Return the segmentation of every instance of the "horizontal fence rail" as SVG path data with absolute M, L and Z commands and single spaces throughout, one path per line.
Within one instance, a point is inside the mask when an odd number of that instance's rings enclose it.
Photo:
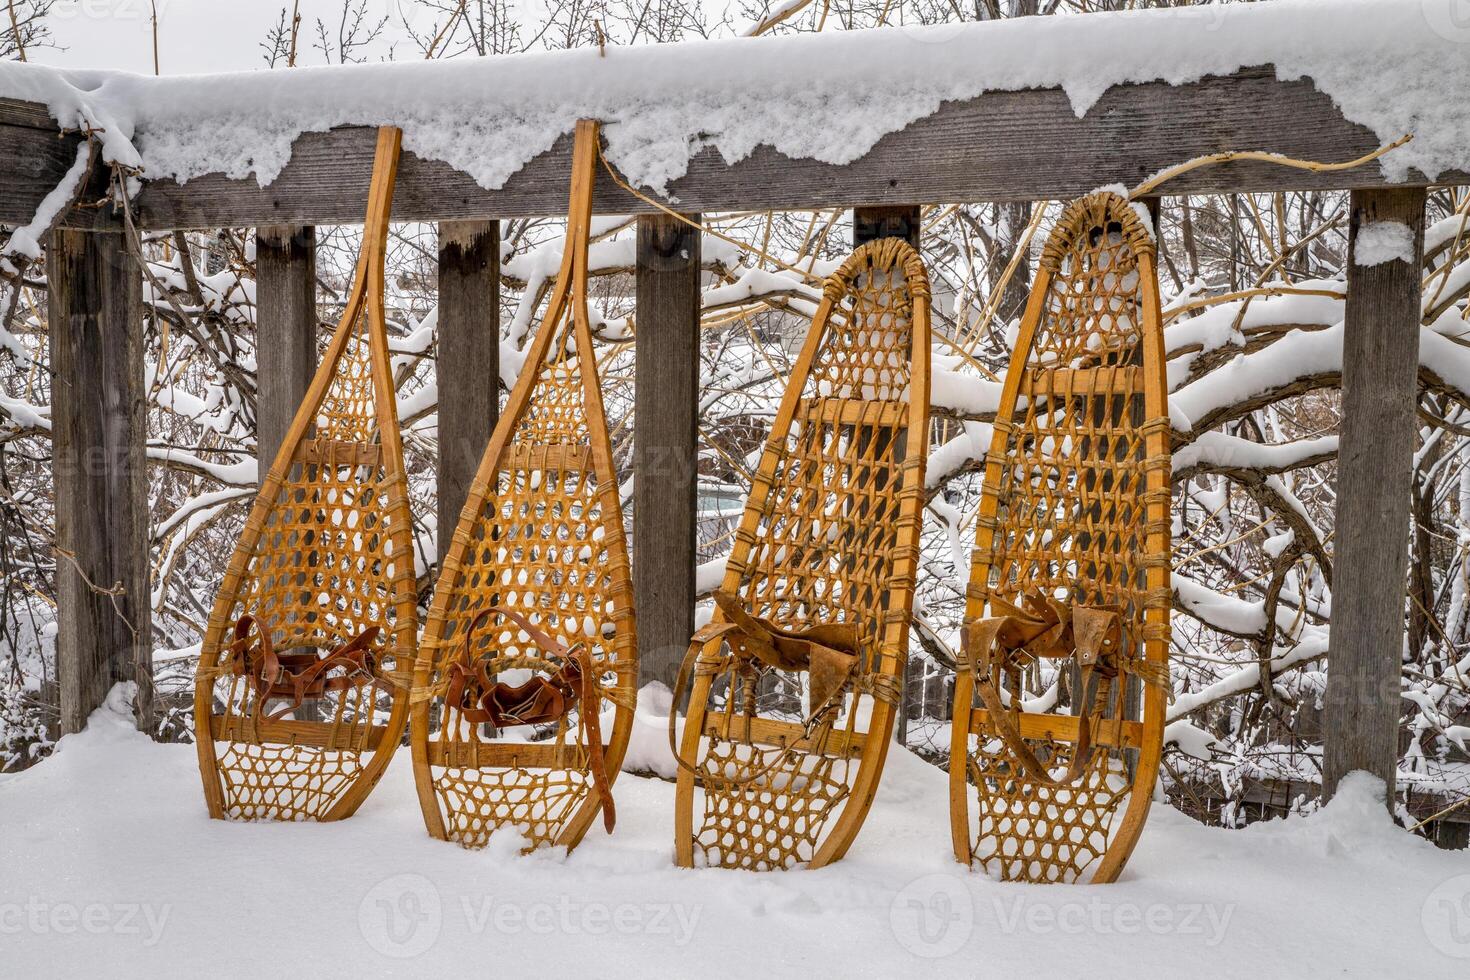
M 730 165 L 711 147 L 692 157 L 687 175 L 671 184 L 672 202 L 681 211 L 777 210 L 893 204 L 1066 199 L 1112 183 L 1130 187 L 1170 166 L 1221 151 L 1261 151 L 1326 162 L 1354 160 L 1381 146 L 1378 136 L 1346 118 L 1309 79 L 1280 81 L 1268 65 L 1179 85 L 1156 82 L 1114 86 L 1080 119 L 1060 89 L 991 92 L 966 101 L 945 103 L 937 112 L 881 139 L 866 155 L 844 166 L 790 158 L 766 146 Z M 290 162 L 269 186 L 216 174 L 180 182 L 147 182 L 137 201 L 142 227 L 156 230 L 273 224 L 351 224 L 361 222 L 377 131 L 367 127 L 347 127 L 299 136 Z M 545 216 L 564 213 L 572 140 L 567 135 L 492 192 L 443 162 L 403 154 L 394 219 L 424 221 Z M 0 153 L 9 179 L 0 184 L 0 224 L 25 224 L 74 160 L 79 135 L 61 137 L 42 106 L 0 100 Z M 1190 170 L 1159 190 L 1166 194 L 1375 188 L 1387 184 L 1376 161 L 1347 171 L 1317 173 L 1260 162 L 1237 161 Z M 655 209 L 599 173 L 593 208 L 600 213 L 647 213 Z M 65 219 L 70 226 L 93 227 L 111 220 L 102 210 L 79 208 Z M 1470 183 L 1470 174 L 1440 174 L 1437 183 Z M 1428 183 L 1418 173 L 1408 183 Z

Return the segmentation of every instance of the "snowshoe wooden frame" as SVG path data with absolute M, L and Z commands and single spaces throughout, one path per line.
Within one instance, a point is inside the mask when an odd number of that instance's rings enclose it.
M 585 119 L 576 126 L 567 231 L 561 269 L 539 330 L 476 474 L 440 575 L 425 633 L 415 687 L 410 739 L 420 803 L 431 836 L 480 847 L 502 826 L 517 831 L 533 846 L 547 845 L 577 846 L 603 804 L 593 784 L 587 741 L 595 726 L 560 724 L 542 741 L 495 740 L 446 701 L 450 665 L 461 657 L 491 672 L 526 669 L 546 676 L 558 668 L 528 634 L 501 616 L 489 616 L 466 648 L 465 635 L 481 612 L 496 607 L 517 609 L 560 643 L 589 647 L 601 698 L 615 707 L 601 757 L 608 781 L 614 780 L 630 739 L 636 697 L 637 645 L 625 533 L 587 306 L 591 199 L 598 156 L 599 125 Z
M 1008 880 L 1039 882 L 1116 879 L 1139 838 L 1150 804 L 1161 752 L 1167 686 L 1170 552 L 1169 433 L 1163 339 L 1153 239 L 1141 209 L 1115 193 L 1098 192 L 1067 205 L 1046 245 L 1006 377 L 986 466 L 966 612 L 967 639 L 985 616 L 1011 612 L 1006 604 L 1037 610 L 1050 603 L 1063 617 L 1093 615 L 1103 606 L 1122 636 L 1111 677 L 1095 677 L 1080 649 L 1070 660 L 1053 660 L 1062 708 L 1024 711 L 1022 678 L 1039 681 L 1038 659 L 1005 660 L 968 648 L 957 676 L 950 757 L 951 817 L 955 856 Z M 975 698 L 980 685 L 993 702 L 1004 696 L 1007 709 L 998 717 Z M 1095 697 L 1093 712 L 1076 708 Z
M 259 491 L 217 597 L 206 630 L 195 689 L 196 742 L 208 811 L 215 818 L 332 820 L 351 816 L 375 785 L 397 747 L 406 723 L 417 623 L 411 524 L 384 311 L 384 261 L 401 138 L 397 129 L 380 129 L 359 258 L 351 293 L 316 374 Z M 299 668 L 296 674 L 277 668 L 280 661 Z M 281 702 L 295 680 L 297 697 Z
M 736 655 L 730 641 L 745 645 L 726 613 L 717 609 L 712 625 L 695 634 L 682 673 L 694 679 L 679 755 L 675 832 L 677 863 L 762 870 L 825 865 L 842 857 L 861 828 L 877 788 L 887 754 L 904 665 L 917 564 L 927 451 L 930 362 L 929 283 L 917 251 L 900 239 L 884 238 L 858 248 L 829 280 L 768 438 L 725 572 L 722 597 L 783 630 L 831 644 L 845 622 L 858 640 L 857 668 L 834 695 L 802 711 L 790 693 L 810 686 L 807 672 L 782 670 Z M 863 707 L 871 705 L 866 731 L 858 729 Z

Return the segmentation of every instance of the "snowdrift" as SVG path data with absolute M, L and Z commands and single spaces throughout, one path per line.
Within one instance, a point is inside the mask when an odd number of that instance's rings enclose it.
M 667 976 L 694 966 L 707 976 L 960 976 L 1461 977 L 1470 953 L 1470 852 L 1443 852 L 1389 824 L 1372 780 L 1355 780 L 1323 811 L 1233 832 L 1202 827 L 1164 806 L 1157 809 L 1120 883 L 1082 887 L 1007 885 L 961 870 L 950 858 L 945 774 L 906 752 L 894 752 L 867 825 L 845 861 L 823 870 L 769 874 L 672 867 L 673 785 L 627 775 L 619 783 L 620 822 L 615 836 L 592 835 L 572 856 L 546 851 L 522 858 L 508 837 L 477 853 L 426 836 L 403 753 L 356 817 L 338 824 L 234 824 L 207 819 L 191 746 L 155 744 L 131 729 L 129 720 L 103 708 L 86 732 L 63 740 L 57 755 L 30 771 L 0 778 L 0 969 L 7 976 L 254 975 L 277 964 L 299 975 L 512 975 L 528 969 L 618 977 Z

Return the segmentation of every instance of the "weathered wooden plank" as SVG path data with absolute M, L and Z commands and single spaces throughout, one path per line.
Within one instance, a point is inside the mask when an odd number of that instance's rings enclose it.
M 442 222 L 439 226 L 437 344 L 436 370 L 438 397 L 439 468 L 438 473 L 438 554 L 446 554 L 468 494 L 468 490 L 497 421 L 499 408 L 499 221 Z
M 0 183 L 0 224 L 21 225 L 31 222 L 45 196 L 53 190 L 76 160 L 81 138 L 74 134 L 60 137 L 55 128 L 43 129 L 10 123 L 8 114 L 0 113 L 0 169 L 4 176 Z M 81 226 L 93 224 L 99 217 L 94 210 L 75 210 L 69 218 L 70 223 Z
M 149 547 L 146 470 L 141 275 L 121 235 L 61 230 L 52 234 L 46 257 L 49 293 L 57 568 L 57 661 L 63 733 L 79 732 L 116 682 L 134 680 L 139 683 L 139 721 L 151 728 L 151 627 L 148 568 Z
M 1420 189 L 1396 189 L 1352 193 L 1343 364 L 1341 437 L 1338 463 L 1332 623 L 1324 723 L 1324 792 L 1329 798 L 1348 771 L 1364 770 L 1386 781 L 1391 807 L 1398 751 L 1398 727 L 1411 490 L 1416 432 L 1417 377 L 1425 194 Z M 1369 266 L 1357 264 L 1359 237 L 1365 227 L 1378 222 L 1396 222 L 1411 229 L 1413 262 L 1394 259 Z
M 1050 200 L 1077 196 L 1103 184 L 1135 184 L 1169 166 L 1203 155 L 1228 150 L 1260 150 L 1325 161 L 1353 160 L 1380 145 L 1366 127 L 1348 121 L 1308 79 L 1280 82 L 1267 66 L 1175 86 L 1160 82 L 1113 87 L 1079 120 L 1061 89 L 996 92 L 942 106 L 939 111 L 881 139 L 867 155 L 845 166 L 790 159 L 765 146 L 733 165 L 708 146 L 693 157 L 688 174 L 671 186 L 678 207 L 691 213 L 752 208 L 790 209 L 925 202 Z M 363 213 L 376 130 L 354 127 L 300 136 L 290 163 L 269 187 L 212 174 L 182 183 L 163 181 L 148 184 L 139 200 L 145 227 L 209 227 L 271 223 L 356 223 Z M 394 207 L 396 220 L 424 220 L 551 215 L 564 211 L 572 142 L 569 135 L 517 173 L 499 190 L 489 192 L 449 166 L 404 153 Z M 1376 163 L 1345 172 L 1315 173 L 1254 162 L 1238 162 L 1194 170 L 1163 188 L 1169 194 L 1382 186 L 1385 182 Z M 625 193 L 600 173 L 593 206 L 599 213 L 648 213 L 654 209 Z M 1444 183 L 1470 183 L 1470 174 L 1442 174 Z
M 266 226 L 258 228 L 256 241 L 257 365 L 257 453 L 260 479 L 264 479 L 279 450 L 314 375 L 317 363 L 316 252 L 315 228 L 310 226 Z
M 697 499 L 697 404 L 698 398 L 701 248 L 699 231 L 665 214 L 639 217 L 637 232 L 636 285 L 634 512 L 633 573 L 638 624 L 640 683 L 659 681 L 672 688 L 694 626 Z
M 12 98 L 0 98 L 0 125 L 24 127 L 35 129 L 55 131 L 58 125 L 45 105 Z

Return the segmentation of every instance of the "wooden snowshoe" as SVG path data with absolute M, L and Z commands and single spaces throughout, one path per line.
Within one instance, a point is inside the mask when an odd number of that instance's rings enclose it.
M 522 835 L 529 845 L 576 846 L 600 810 L 609 833 L 613 825 L 612 785 L 629 741 L 636 695 L 637 649 L 625 534 L 587 307 L 587 253 L 599 130 L 596 122 L 581 121 L 576 129 L 568 224 L 561 270 L 538 333 L 479 467 L 441 572 L 425 633 L 415 686 L 411 738 L 416 782 L 427 826 L 432 836 L 479 848 L 502 828 Z M 605 743 L 600 715 L 604 703 L 614 708 Z
M 930 341 L 928 281 L 918 254 L 903 240 L 886 238 L 861 246 L 830 279 L 779 408 L 735 539 L 713 621 L 693 636 L 675 697 L 693 682 L 679 757 L 675 828 L 677 863 L 763 870 L 827 864 L 842 857 L 865 820 L 885 764 L 906 653 L 917 561 L 927 451 Z
M 1100 191 L 1067 206 L 1047 243 L 1006 378 L 986 468 L 968 596 L 963 660 L 956 684 L 950 763 L 952 833 L 956 858 L 1009 881 L 1114 881 L 1137 842 L 1149 807 L 1160 757 L 1169 678 L 1167 665 L 1170 561 L 1168 421 L 1164 353 L 1153 238 L 1144 217 L 1122 196 Z M 1028 710 L 1028 697 L 1051 706 Z
M 344 313 L 282 447 L 262 484 L 210 615 L 196 679 L 196 740 L 207 805 L 215 818 L 302 820 L 334 820 L 353 814 L 381 775 L 399 742 L 407 720 L 416 623 L 410 516 L 384 314 L 384 260 L 401 133 L 384 128 L 379 135 L 359 263 Z

